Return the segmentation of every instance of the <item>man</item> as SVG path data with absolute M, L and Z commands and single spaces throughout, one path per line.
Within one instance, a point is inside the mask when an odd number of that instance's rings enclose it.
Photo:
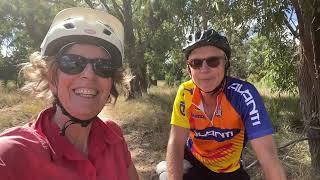
M 286 179 L 284 171 L 277 155 L 276 147 L 272 135 L 274 131 L 262 100 L 259 94 L 254 86 L 247 82 L 227 76 L 226 73 L 230 65 L 231 49 L 226 38 L 212 29 L 208 29 L 189 36 L 187 44 L 183 49 L 187 62 L 187 66 L 191 80 L 181 84 L 177 93 L 173 109 L 171 121 L 171 130 L 167 150 L 167 156 L 168 180 L 211 179 L 219 180 L 224 179 L 235 179 L 239 180 L 244 179 L 250 179 L 249 175 L 244 171 L 240 161 L 242 151 L 247 142 L 249 141 L 259 161 L 267 180 Z M 183 174 L 183 161 L 185 159 L 193 166 Z

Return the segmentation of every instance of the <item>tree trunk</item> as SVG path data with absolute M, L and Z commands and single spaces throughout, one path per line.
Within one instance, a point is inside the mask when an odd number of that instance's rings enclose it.
M 124 9 L 123 13 L 125 37 L 125 58 L 127 61 L 129 65 L 130 70 L 134 78 L 132 78 L 127 94 L 127 100 L 132 99 L 133 99 L 137 96 L 141 96 L 142 94 L 140 83 L 142 78 L 141 71 L 140 67 L 143 62 L 143 59 L 141 60 L 138 54 L 138 49 L 135 41 L 136 41 L 133 30 L 132 13 L 132 7 L 131 5 L 132 1 L 130 0 L 123 0 L 123 9 Z
M 307 136 L 311 139 L 308 141 L 311 157 L 311 162 L 315 179 L 320 179 L 320 80 L 319 76 L 320 68 L 320 29 L 319 31 L 320 23 L 320 1 L 318 0 L 313 1 L 299 0 L 292 0 L 292 3 L 296 11 L 299 27 L 300 42 L 301 48 L 298 78 L 298 85 L 303 116 L 304 122 L 307 129 Z

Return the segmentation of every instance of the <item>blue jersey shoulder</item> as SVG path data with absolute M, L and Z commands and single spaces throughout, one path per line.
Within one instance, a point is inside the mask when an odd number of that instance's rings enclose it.
M 246 129 L 246 133 L 249 139 L 260 137 L 264 135 L 273 133 L 273 129 L 267 112 L 262 99 L 256 88 L 251 83 L 238 79 L 230 77 L 227 77 L 226 85 L 224 91 L 228 100 L 236 111 L 237 111 L 241 118 L 244 124 Z

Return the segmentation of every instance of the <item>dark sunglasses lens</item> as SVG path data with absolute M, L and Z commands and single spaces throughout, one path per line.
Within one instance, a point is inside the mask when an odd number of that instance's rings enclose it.
M 213 68 L 218 67 L 220 63 L 220 58 L 216 57 L 211 57 L 206 60 L 207 65 Z
M 72 74 L 72 75 L 81 73 L 85 67 L 86 66 L 86 62 L 85 61 L 81 56 L 71 55 L 64 55 L 60 57 L 59 56 L 58 63 L 59 69 L 63 72 L 67 74 Z
M 112 77 L 114 73 L 114 68 L 113 70 L 112 65 L 110 61 L 103 59 L 98 59 L 98 61 L 97 59 L 95 63 L 94 61 L 93 67 L 94 65 L 94 70 L 96 74 L 102 77 L 109 78 L 107 77 Z
M 195 59 L 190 62 L 190 66 L 195 69 L 201 68 L 202 66 L 203 60 L 197 59 Z

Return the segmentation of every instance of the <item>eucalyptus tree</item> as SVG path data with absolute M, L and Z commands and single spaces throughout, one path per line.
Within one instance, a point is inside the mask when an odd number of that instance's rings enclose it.
M 148 79 L 151 79 L 151 76 L 161 76 L 159 72 L 163 70 L 165 60 L 170 57 L 168 52 L 173 48 L 175 27 L 172 23 L 171 18 L 169 15 L 169 6 L 164 1 L 156 0 L 138 0 L 134 1 L 130 0 L 123 0 L 119 1 L 113 0 L 109 1 L 103 0 L 87 0 L 85 1 L 91 8 L 103 7 L 110 13 L 118 17 L 124 26 L 125 34 L 125 62 L 127 65 L 127 71 L 132 74 L 134 78 L 130 80 L 130 85 L 127 89 L 128 93 L 128 99 L 134 98 L 142 95 L 142 93 L 147 91 L 148 83 Z
M 311 161 L 316 179 L 320 178 L 320 92 L 320 42 L 320 1 L 318 0 L 303 1 L 299 0 L 291 0 L 292 4 L 296 11 L 298 22 L 300 49 L 298 80 L 298 84 L 304 121 L 307 127 L 307 135 L 309 138 L 309 145 L 311 156 Z
M 320 0 L 310 0 L 306 1 L 300 0 L 270 0 L 266 1 L 258 0 L 254 1 L 255 8 L 259 9 L 257 17 L 257 23 L 256 30 L 261 34 L 266 36 L 274 50 L 278 49 L 276 53 L 275 60 L 273 62 L 272 69 L 281 68 L 282 74 L 280 72 L 278 80 L 282 80 L 290 83 L 289 74 L 282 72 L 289 71 L 293 67 L 287 64 L 290 63 L 296 64 L 298 71 L 294 74 L 298 75 L 296 79 L 298 86 L 302 111 L 305 127 L 305 131 L 309 139 L 309 146 L 313 171 L 315 179 L 320 178 L 320 120 L 320 81 L 319 77 L 320 67 L 320 33 L 319 29 L 320 25 Z M 288 46 L 288 32 L 290 32 L 293 39 L 291 42 L 293 46 Z M 286 48 L 292 48 L 291 59 L 290 54 L 284 53 L 279 50 L 286 50 Z M 296 39 L 298 42 L 299 52 L 297 57 L 294 52 L 296 44 Z M 283 63 L 279 63 L 279 60 L 287 61 Z M 248 10 L 254 6 L 247 6 Z M 294 14 L 296 14 L 296 19 L 294 18 Z M 287 67 L 283 66 L 285 63 Z M 285 84 L 279 84 L 283 86 Z
M 272 49 L 276 51 L 274 54 L 272 64 L 272 70 L 278 69 L 278 81 L 284 81 L 284 84 L 278 84 L 288 89 L 291 85 L 285 84 L 293 81 L 297 82 L 298 86 L 302 110 L 306 133 L 309 139 L 309 145 L 313 170 L 316 179 L 320 177 L 320 130 L 320 81 L 319 77 L 320 67 L 320 33 L 319 29 L 320 25 L 320 0 L 269 0 L 267 1 L 259 0 L 249 1 L 249 4 L 244 3 L 244 1 L 229 1 L 239 8 L 252 13 L 248 13 L 247 19 L 254 17 L 256 21 L 254 28 L 259 35 L 264 35 Z M 298 71 L 295 73 L 283 73 L 293 68 L 289 63 L 296 64 Z M 295 55 L 294 51 L 297 44 L 299 48 L 299 56 Z M 292 37 L 291 46 L 289 44 L 288 37 Z M 298 75 L 296 79 L 292 78 L 294 74 Z M 288 52 L 287 48 L 292 48 Z M 290 31 L 290 36 L 287 35 Z M 287 51 L 284 53 L 280 51 Z
M 46 33 L 53 18 L 57 11 L 65 7 L 76 6 L 76 2 L 71 0 L 61 0 L 57 5 L 57 1 L 35 0 L 30 0 L 26 1 L 22 0 L 13 0 L 11 1 L 0 1 L 0 20 L 1 26 L 0 28 L 1 52 L 4 56 L 2 60 L 4 64 L 0 70 L 0 78 L 6 80 L 13 80 L 17 81 L 18 67 L 17 65 L 26 61 L 31 52 L 35 51 L 39 51 L 40 44 Z
M 219 30 L 224 31 L 230 40 L 233 47 L 233 62 L 241 64 L 246 66 L 240 68 L 250 67 L 253 62 L 256 67 L 260 65 L 267 70 L 264 75 L 272 81 L 279 90 L 289 90 L 294 91 L 297 84 L 298 86 L 301 102 L 301 107 L 307 132 L 309 139 L 309 144 L 314 172 L 319 174 L 320 164 L 320 143 L 319 139 L 320 135 L 320 82 L 319 78 L 320 58 L 320 46 L 319 16 L 320 9 L 319 0 L 259 0 L 245 1 L 223 0 L 176 0 L 172 9 L 180 23 L 179 27 L 183 26 L 187 29 L 183 33 L 212 26 Z M 263 51 L 258 53 L 258 57 L 250 59 L 246 59 L 246 50 L 253 52 L 255 51 L 243 46 L 247 44 L 250 47 L 254 47 L 254 43 L 250 43 L 253 34 L 262 39 L 258 43 L 264 44 Z M 300 56 L 296 56 L 298 48 Z M 255 48 L 259 47 L 257 43 Z

